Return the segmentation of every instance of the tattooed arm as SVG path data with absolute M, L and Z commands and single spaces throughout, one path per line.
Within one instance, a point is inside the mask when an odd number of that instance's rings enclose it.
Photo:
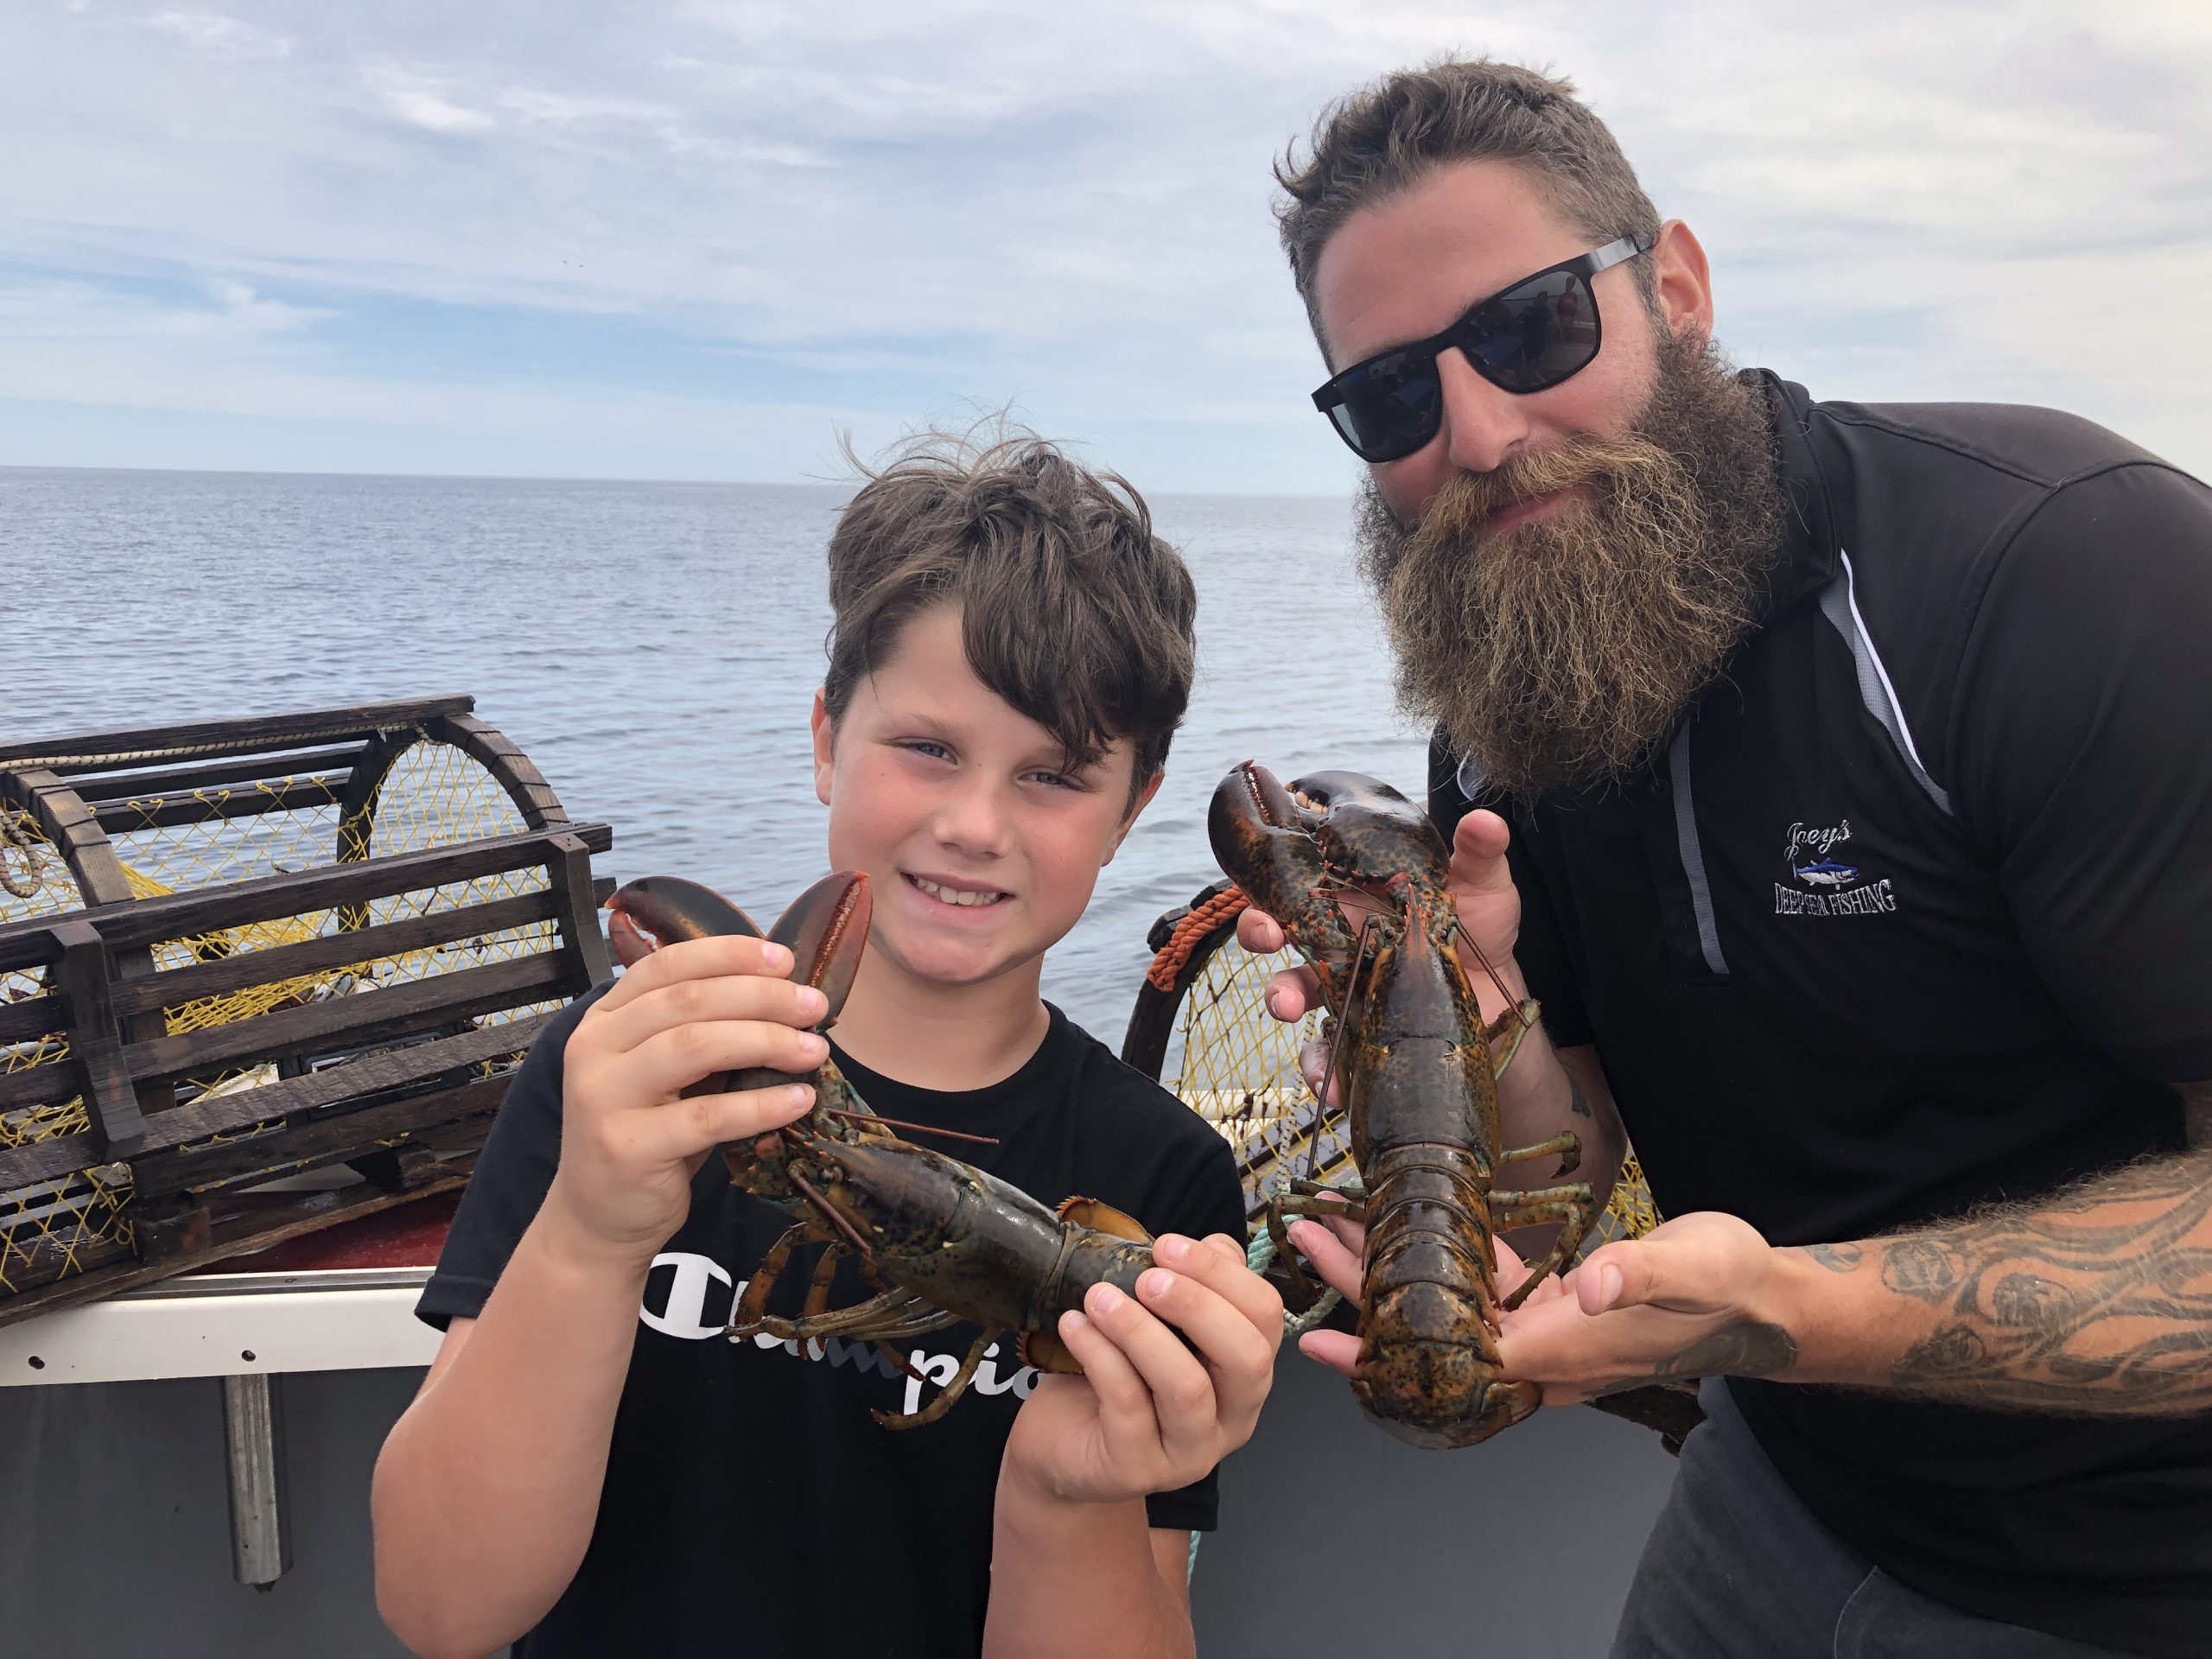
M 2074 1414 L 2183 1414 L 2212 1409 L 2212 1083 L 2184 1085 L 2190 1151 L 2114 1170 L 2039 1200 L 1981 1211 L 1948 1225 L 1858 1243 L 1786 1252 L 1838 1281 L 1828 1294 L 1807 1299 L 1826 1314 L 1803 1322 L 1792 1377 L 1891 1389 L 1984 1407 Z
M 1508 1318 L 1500 1345 L 1507 1375 L 1542 1383 L 1547 1404 L 1566 1404 L 1662 1378 L 1727 1375 L 1885 1389 L 1988 1408 L 2079 1414 L 2177 1415 L 2212 1410 L 2212 1083 L 2183 1085 L 2190 1150 L 2111 1171 L 2053 1195 L 1891 1237 L 1777 1249 L 1737 1217 L 1711 1213 L 1681 1216 L 1640 1240 L 1606 1245 Z

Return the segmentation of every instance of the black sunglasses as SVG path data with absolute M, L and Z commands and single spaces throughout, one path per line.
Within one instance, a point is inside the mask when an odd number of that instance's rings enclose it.
M 1599 353 L 1603 334 L 1591 280 L 1597 273 L 1649 251 L 1650 241 L 1624 238 L 1516 282 L 1477 303 L 1440 334 L 1376 354 L 1338 372 L 1313 394 L 1315 408 L 1329 416 L 1344 442 L 1365 461 L 1380 464 L 1410 454 L 1427 445 L 1440 429 L 1443 398 L 1436 360 L 1440 352 L 1457 347 L 1482 378 L 1510 393 L 1531 393 L 1557 385 L 1588 365 Z

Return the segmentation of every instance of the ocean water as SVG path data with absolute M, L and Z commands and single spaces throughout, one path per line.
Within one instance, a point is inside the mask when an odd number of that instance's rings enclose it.
M 575 818 L 611 823 L 616 839 L 601 874 L 686 874 L 770 914 L 825 869 L 823 810 L 812 794 L 807 719 L 829 622 L 823 553 L 843 490 L 834 487 L 0 469 L 0 607 L 10 618 L 0 665 L 0 741 L 461 691 L 533 760 Z M 1423 783 L 1424 742 L 1394 711 L 1385 652 L 1370 601 L 1351 571 L 1347 499 L 1166 497 L 1152 500 L 1158 528 L 1189 560 L 1199 590 L 1200 675 L 1162 790 L 1101 880 L 1090 911 L 1046 962 L 1045 994 L 1116 1047 L 1148 957 L 1143 938 L 1154 918 L 1217 876 L 1203 830 L 1207 798 L 1229 766 L 1255 757 L 1287 776 L 1328 766 L 1370 772 L 1414 794 Z

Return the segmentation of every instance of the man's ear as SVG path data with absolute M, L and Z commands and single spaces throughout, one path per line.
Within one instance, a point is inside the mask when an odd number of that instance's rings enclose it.
M 1649 255 L 1655 276 L 1656 301 L 1671 332 L 1702 344 L 1713 338 L 1714 317 L 1713 297 L 1707 260 L 1700 244 L 1684 221 L 1673 219 L 1665 221 Z
M 814 780 L 818 800 L 825 805 L 830 803 L 834 766 L 835 722 L 827 709 L 823 691 L 818 688 L 814 696 L 810 718 L 813 745 Z
M 1137 818 L 1157 794 L 1164 779 L 1164 769 L 1155 772 L 1148 782 L 1138 791 L 1102 862 L 1102 866 L 1110 862 Z

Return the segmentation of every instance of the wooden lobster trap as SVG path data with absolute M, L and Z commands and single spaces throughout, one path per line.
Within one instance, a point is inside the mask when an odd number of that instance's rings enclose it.
M 108 1293 L 463 1182 L 520 1052 L 551 1014 L 609 971 L 589 858 L 612 843 L 606 825 L 571 823 L 550 786 L 521 753 L 456 696 L 0 745 L 0 1322 Z

